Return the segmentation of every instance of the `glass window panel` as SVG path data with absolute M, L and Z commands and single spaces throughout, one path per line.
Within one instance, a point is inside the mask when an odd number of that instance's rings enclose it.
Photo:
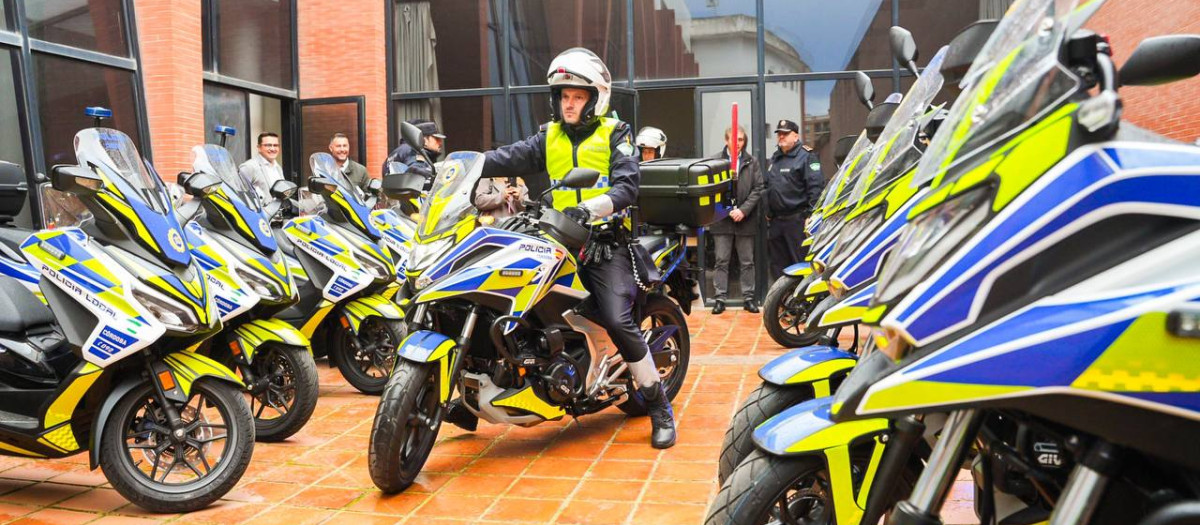
M 757 10 L 755 0 L 634 0 L 634 19 L 636 75 L 638 79 L 653 79 L 750 75 L 757 73 Z
M 502 84 L 498 51 L 500 47 L 497 7 L 494 2 L 487 0 L 400 0 L 393 7 L 392 37 L 393 41 L 396 91 L 404 93 L 498 86 Z
M 280 136 L 281 144 L 286 144 L 283 130 L 282 101 L 278 98 L 261 96 L 251 93 L 248 97 L 250 116 L 250 120 L 245 139 L 249 145 L 249 156 L 253 156 L 257 151 L 257 142 L 259 134 L 265 132 L 273 132 Z M 289 152 L 281 150 L 279 152 L 278 162 L 285 163 Z M 285 165 L 285 175 L 287 167 Z
M 93 126 L 92 118 L 85 116 L 84 109 L 89 106 L 102 106 L 112 110 L 113 118 L 103 121 L 103 126 L 117 129 L 129 135 L 144 156 L 145 145 L 138 130 L 139 108 L 134 95 L 134 74 L 129 71 L 61 57 L 34 53 L 33 60 L 39 109 L 38 117 L 44 145 L 45 162 L 47 167 L 59 164 L 75 164 L 74 137 L 78 131 Z
M 959 0 L 900 0 L 899 5 L 899 23 L 912 33 L 917 44 L 918 54 L 917 64 L 921 68 L 933 57 L 941 46 L 949 44 L 955 35 L 969 24 L 983 18 L 1000 18 L 989 13 L 998 12 L 1001 16 L 1013 0 L 981 0 L 977 2 L 963 2 Z
M 0 29 L 9 29 L 10 26 L 8 22 L 6 2 L 4 1 L 0 1 Z
M 700 151 L 701 156 L 715 156 L 720 154 L 725 146 L 724 137 L 725 130 L 730 127 L 732 116 L 732 104 L 736 102 L 739 106 L 738 123 L 747 130 L 747 143 L 752 153 L 755 153 L 755 130 L 751 124 L 752 106 L 752 98 L 750 89 L 734 91 L 710 91 L 701 93 L 701 137 L 702 143 Z
M 557 0 L 513 0 L 510 11 L 512 43 L 511 55 L 512 85 L 544 85 L 547 70 L 552 59 L 561 52 L 572 47 L 584 47 L 596 53 L 608 67 L 613 80 L 627 80 L 627 29 L 625 0 L 576 0 L 572 2 Z
M 778 149 L 773 131 L 776 123 L 782 119 L 794 120 L 800 125 L 803 144 L 815 150 L 821 159 L 822 171 L 826 178 L 831 177 L 836 171 L 833 155 L 833 146 L 837 139 L 846 135 L 856 135 L 862 131 L 868 110 L 858 101 L 853 79 L 798 82 L 770 82 L 766 84 L 766 121 L 763 125 L 763 132 L 766 137 L 766 155 L 768 159 Z M 872 78 L 875 90 L 875 102 L 882 102 L 893 90 L 892 78 Z
M 767 74 L 874 69 L 891 69 L 892 63 L 888 35 L 888 30 L 892 24 L 890 0 L 846 0 L 835 2 L 816 0 L 764 0 L 764 12 L 766 67 Z
M 502 135 L 504 129 L 501 114 L 503 96 L 478 96 L 476 97 L 451 97 L 396 101 L 396 136 L 399 136 L 399 122 L 417 118 L 434 120 L 447 137 L 443 153 L 458 151 L 485 151 L 502 145 L 506 143 Z
M 247 119 L 248 115 L 248 101 L 246 92 L 238 89 L 206 83 L 204 90 L 205 143 L 220 144 L 220 137 L 214 130 L 218 125 L 235 127 L 239 135 L 229 138 L 225 146 L 229 151 L 234 161 L 239 164 L 249 158 L 248 138 L 244 134 L 250 131 Z
M 695 142 L 696 132 L 694 115 L 695 111 L 695 88 L 685 88 L 681 89 L 660 89 L 638 90 L 638 117 L 637 128 L 652 126 L 662 129 L 668 138 L 666 155 L 672 157 L 692 158 L 702 156 L 697 150 Z
M 126 20 L 123 0 L 25 0 L 25 10 L 30 37 L 43 40 L 118 56 L 129 56 L 129 47 L 126 35 Z
M 287 89 L 293 88 L 292 47 L 294 36 L 292 30 L 292 0 L 224 0 L 218 2 L 217 67 L 221 74 L 249 81 Z M 345 28 L 331 28 L 335 31 L 352 30 Z
M 360 158 L 360 142 L 363 138 L 358 136 L 360 117 L 357 103 L 353 102 L 326 104 L 301 104 L 301 123 L 302 135 L 300 157 L 302 177 L 301 186 L 306 183 L 311 173 L 309 159 L 312 154 L 320 152 L 329 152 L 329 146 L 335 133 L 341 133 L 347 136 L 350 147 L 350 159 L 365 165 L 366 159 Z M 366 166 L 369 174 L 377 171 L 377 167 Z
M 24 134 L 21 128 L 19 116 L 14 61 L 15 57 L 13 52 L 6 50 L 0 53 L 0 160 L 22 165 L 26 165 L 22 138 Z

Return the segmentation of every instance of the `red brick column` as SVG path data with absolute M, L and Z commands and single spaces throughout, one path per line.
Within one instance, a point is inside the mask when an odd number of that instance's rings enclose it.
M 365 96 L 367 159 L 356 159 L 368 167 L 368 173 L 377 177 L 379 168 L 387 154 L 387 90 L 386 57 L 387 24 L 385 18 L 385 2 L 380 0 L 303 0 L 298 6 L 298 28 L 300 97 L 304 99 L 347 96 Z
M 1088 28 L 1109 36 L 1115 52 L 1114 57 L 1118 67 L 1125 62 L 1141 40 L 1151 36 L 1183 33 L 1200 34 L 1200 2 L 1193 1 L 1133 0 L 1108 1 L 1089 23 Z M 1143 87 L 1125 87 L 1120 91 L 1124 101 L 1124 118 L 1137 125 L 1178 140 L 1192 142 L 1200 137 L 1200 77 L 1161 86 Z
M 190 148 L 204 142 L 204 114 L 201 9 L 201 0 L 134 0 L 141 59 L 142 77 L 155 166 L 165 180 L 173 180 L 178 172 L 190 169 Z

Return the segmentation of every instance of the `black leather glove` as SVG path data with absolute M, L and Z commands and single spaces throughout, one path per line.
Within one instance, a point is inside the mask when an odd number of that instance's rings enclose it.
M 563 212 L 567 217 L 579 224 L 584 226 L 588 226 L 591 220 L 591 215 L 589 211 L 579 206 L 564 208 Z

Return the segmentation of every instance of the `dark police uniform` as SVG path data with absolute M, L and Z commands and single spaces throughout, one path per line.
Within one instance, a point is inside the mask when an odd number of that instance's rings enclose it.
M 600 195 L 607 195 L 612 202 L 614 211 L 620 212 L 637 201 L 640 173 L 629 125 L 616 119 L 600 118 L 586 126 L 569 126 L 559 122 L 543 125 L 538 133 L 521 141 L 486 153 L 482 177 L 525 177 L 532 194 L 539 194 L 575 167 L 596 169 L 602 176 L 593 188 L 555 190 L 550 197 L 554 208 L 559 211 Z M 580 278 L 595 300 L 597 319 L 608 331 L 626 362 L 640 361 L 649 351 L 631 312 L 638 293 L 622 221 L 610 220 L 621 216 L 617 213 L 608 218 L 594 221 L 592 241 L 612 244 L 612 257 L 608 259 L 581 261 Z
M 820 163 L 816 153 L 799 143 L 788 153 L 777 148 L 770 161 L 766 176 L 769 227 L 768 232 L 768 249 L 770 260 L 770 277 L 771 281 L 783 274 L 785 268 L 803 260 L 807 249 L 801 246 L 804 239 L 804 222 L 817 203 L 824 184 L 824 178 L 820 170 Z M 792 121 L 780 120 L 776 131 L 798 131 L 798 125 Z

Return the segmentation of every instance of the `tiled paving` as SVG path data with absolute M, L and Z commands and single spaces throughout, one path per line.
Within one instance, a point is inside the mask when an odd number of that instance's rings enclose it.
M 86 454 L 58 461 L 34 461 L 0 457 L 0 522 L 27 524 L 150 524 L 166 522 L 201 524 L 256 523 L 290 525 L 346 525 L 465 523 L 697 524 L 703 521 L 707 503 L 718 491 L 714 480 L 719 449 L 728 420 L 742 399 L 758 384 L 757 367 L 783 351 L 761 330 L 761 317 L 735 309 L 719 317 L 697 312 L 688 319 L 692 341 L 692 360 L 688 381 L 675 402 L 680 434 L 677 446 L 662 452 L 648 447 L 649 423 L 646 418 L 627 419 L 616 408 L 575 421 L 552 422 L 529 428 L 481 424 L 478 431 L 470 434 L 446 425 L 419 482 L 404 493 L 385 497 L 374 487 L 367 471 L 366 450 L 377 398 L 360 395 L 320 361 L 321 396 L 314 419 L 286 444 L 257 444 L 253 461 L 241 483 L 225 498 L 208 509 L 184 516 L 148 514 L 125 501 L 107 484 L 100 471 L 88 471 Z M 961 479 L 952 492 L 947 524 L 972 523 L 969 482 Z

